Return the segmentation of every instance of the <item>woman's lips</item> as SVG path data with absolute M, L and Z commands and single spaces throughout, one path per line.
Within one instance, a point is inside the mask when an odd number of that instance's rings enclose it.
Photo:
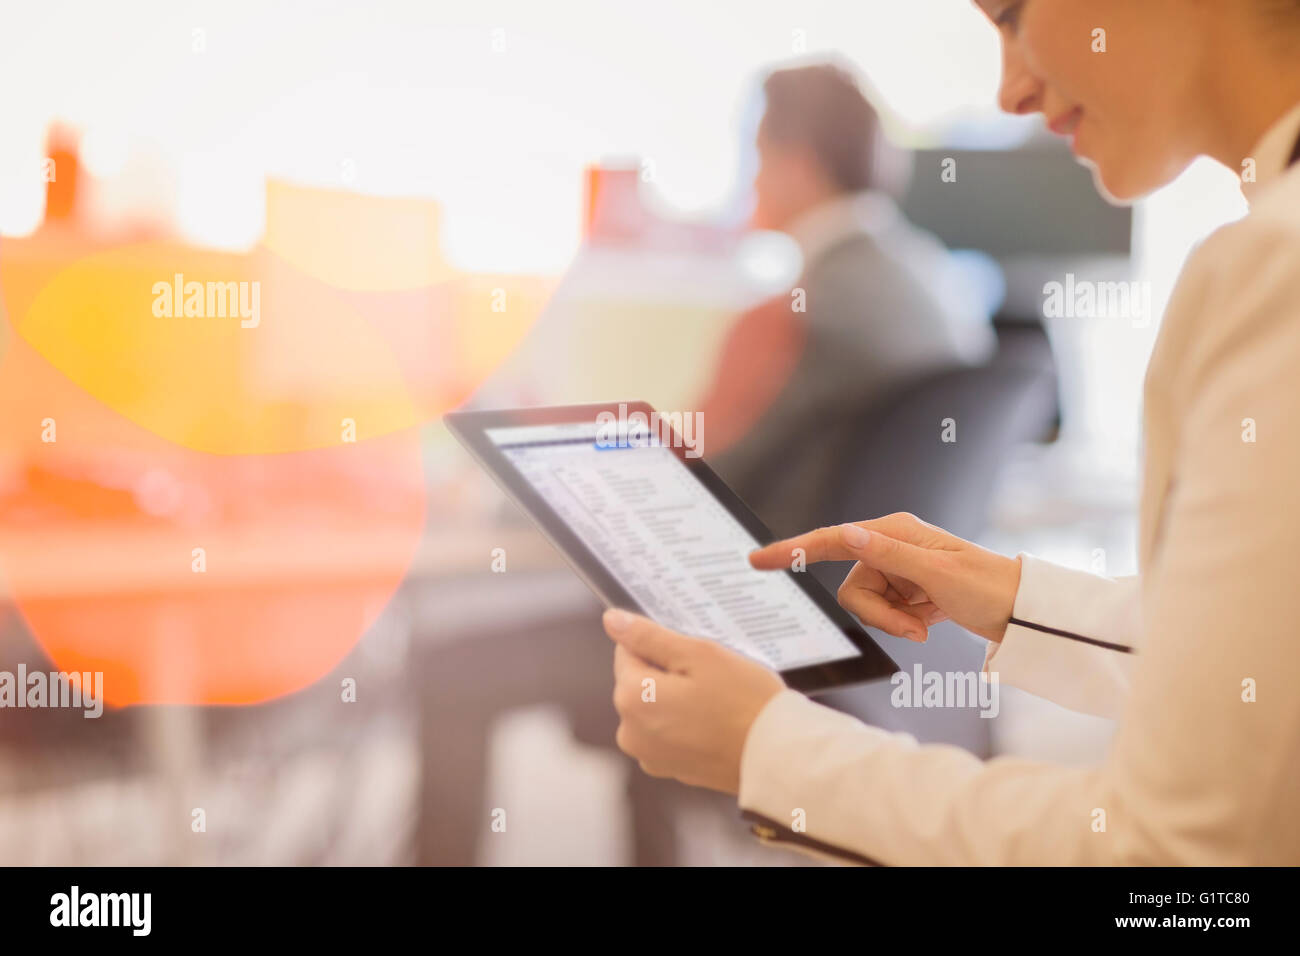
M 1083 116 L 1082 108 L 1077 107 L 1072 110 L 1049 120 L 1047 125 L 1052 132 L 1067 137 L 1073 134 Z
M 1078 131 L 1083 115 L 1083 108 L 1077 107 L 1046 122 L 1049 128 L 1053 133 L 1070 139 L 1070 149 L 1076 156 L 1080 155 Z

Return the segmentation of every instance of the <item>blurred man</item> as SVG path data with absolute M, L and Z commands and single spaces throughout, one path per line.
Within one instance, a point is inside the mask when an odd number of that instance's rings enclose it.
M 908 224 L 889 197 L 876 188 L 879 128 L 876 114 L 850 73 L 832 64 L 775 71 L 764 82 L 765 108 L 757 133 L 758 167 L 753 227 L 785 232 L 800 245 L 804 269 L 794 289 L 740 316 L 727 335 L 711 385 L 701 406 L 709 434 L 706 458 L 778 534 L 796 533 L 814 525 L 839 455 L 853 438 L 853 423 L 885 396 L 941 369 L 982 362 L 994 350 L 993 330 L 972 297 L 970 306 L 945 302 L 934 292 L 951 266 L 948 253 L 936 239 Z

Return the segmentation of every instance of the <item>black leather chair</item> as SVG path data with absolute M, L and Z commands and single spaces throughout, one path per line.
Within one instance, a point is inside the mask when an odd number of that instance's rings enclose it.
M 855 432 L 861 439 L 846 450 L 836 486 L 826 490 L 819 524 L 826 525 L 908 511 L 963 538 L 975 538 L 987 529 L 996 483 L 1003 464 L 1016 445 L 1051 437 L 1056 420 L 1058 403 L 1056 377 L 1047 340 L 1040 326 L 1013 324 L 999 328 L 999 350 L 988 365 L 944 371 L 914 383 L 883 402 L 858 414 Z M 889 706 L 890 684 L 880 683 L 824 694 L 820 700 L 884 728 L 905 730 L 923 740 L 958 744 L 980 755 L 988 753 L 988 723 L 971 710 L 900 710 Z M 982 667 L 983 645 L 947 622 L 931 629 L 931 639 L 924 645 L 890 639 L 886 647 L 905 671 L 920 663 L 926 671 L 977 671 Z M 833 592 L 851 568 L 850 562 L 815 565 L 810 570 Z
M 962 537 L 975 537 L 986 529 L 996 479 L 1009 453 L 1016 445 L 1048 436 L 1056 414 L 1056 381 L 1051 365 L 1006 360 L 1001 354 L 985 366 L 947 370 L 921 380 L 858 416 L 856 446 L 846 449 L 837 485 L 824 491 L 823 525 L 901 511 L 911 512 Z
M 987 527 L 999 472 L 1012 449 L 1020 443 L 1050 439 L 1056 424 L 1058 403 L 1054 364 L 1047 337 L 1039 323 L 998 323 L 999 349 L 986 366 L 944 371 L 915 382 L 873 407 L 846 411 L 848 432 L 859 437 L 845 450 L 835 486 L 808 490 L 818 501 L 822 526 L 907 510 L 966 539 L 979 536 Z M 975 708 L 894 708 L 890 701 L 893 684 L 877 683 L 818 694 L 819 701 L 884 729 L 908 732 L 922 742 L 956 744 L 982 757 L 990 752 L 990 722 Z M 668 864 L 677 861 L 674 817 L 682 804 L 709 807 L 724 817 L 735 817 L 734 799 L 693 791 L 634 772 L 629 779 L 629 798 L 635 823 L 637 859 L 639 863 Z M 984 644 L 949 622 L 931 628 L 931 639 L 922 645 L 883 636 L 887 650 L 903 670 L 910 673 L 918 662 L 925 671 L 978 672 L 983 666 Z M 850 568 L 850 563 L 811 565 L 809 570 L 834 593 Z M 956 442 L 943 442 L 943 420 L 954 419 Z M 798 453 L 798 443 L 782 449 L 781 458 Z M 827 423 L 809 421 L 807 434 Z

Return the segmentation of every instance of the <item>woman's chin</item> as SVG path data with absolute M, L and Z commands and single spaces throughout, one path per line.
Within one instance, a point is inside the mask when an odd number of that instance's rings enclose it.
M 1110 164 L 1096 161 L 1088 157 L 1079 157 L 1079 161 L 1091 170 L 1097 190 L 1108 203 L 1118 206 L 1129 205 L 1163 185 L 1164 183 L 1126 164 Z
M 1079 161 L 1092 171 L 1097 189 L 1105 200 L 1114 205 L 1128 205 L 1167 185 L 1178 177 L 1186 169 L 1187 163 L 1171 163 L 1161 167 L 1134 164 L 1128 156 L 1114 161 L 1096 160 L 1089 156 L 1078 156 Z

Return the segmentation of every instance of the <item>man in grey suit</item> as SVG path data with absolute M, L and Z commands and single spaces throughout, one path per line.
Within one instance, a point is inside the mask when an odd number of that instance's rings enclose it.
M 879 129 L 876 113 L 847 69 L 827 64 L 775 71 L 764 81 L 765 111 L 758 129 L 755 228 L 784 231 L 798 243 L 803 259 L 802 275 L 790 293 L 763 303 L 738 318 L 727 335 L 713 381 L 701 406 L 709 433 L 707 460 L 780 536 L 811 528 L 844 450 L 854 439 L 853 424 L 867 408 L 894 392 L 942 369 L 983 362 L 993 351 L 996 336 L 975 298 L 951 294 L 954 263 L 939 241 L 908 223 L 886 193 L 876 188 Z

